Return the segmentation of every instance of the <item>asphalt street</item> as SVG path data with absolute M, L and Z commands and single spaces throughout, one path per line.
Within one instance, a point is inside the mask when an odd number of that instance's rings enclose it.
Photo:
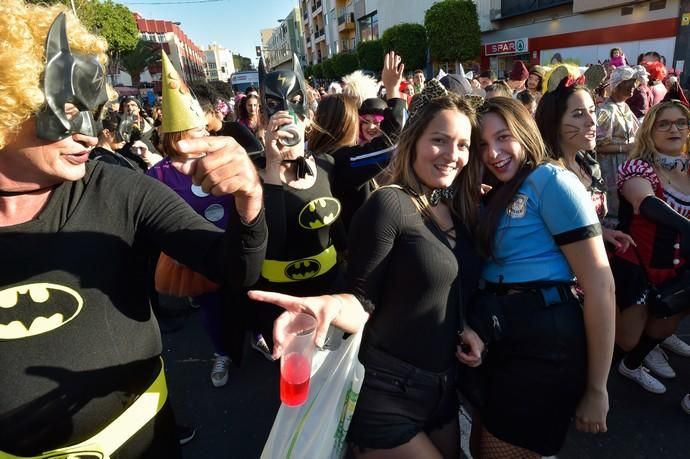
M 213 355 L 211 345 L 202 328 L 200 312 L 186 306 L 186 302 L 166 300 L 166 310 L 174 310 L 174 317 L 161 318 L 160 323 L 163 332 L 164 354 L 171 397 L 179 423 L 193 426 L 198 430 L 195 439 L 183 447 L 184 459 L 250 459 L 259 457 L 279 406 L 278 366 L 250 348 L 242 368 L 232 367 L 228 384 L 221 388 L 212 387 L 210 373 Z M 591 435 L 581 434 L 572 429 L 564 448 L 557 457 L 563 459 L 616 459 L 649 458 L 682 459 L 690 458 L 690 416 L 681 411 L 680 402 L 683 395 L 690 391 L 690 360 L 671 355 L 671 364 L 678 375 L 675 379 L 666 381 L 668 391 L 662 395 L 648 393 L 613 370 L 609 379 L 609 388 L 611 409 L 608 420 L 609 430 L 607 434 Z M 463 449 L 467 449 L 466 436 L 469 424 L 466 414 L 461 413 L 461 425 L 463 429 Z M 679 336 L 690 343 L 690 319 L 682 324 Z

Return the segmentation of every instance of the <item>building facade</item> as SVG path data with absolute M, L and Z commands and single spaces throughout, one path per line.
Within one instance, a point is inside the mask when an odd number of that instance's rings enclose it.
M 262 51 L 266 64 L 269 69 L 292 68 L 293 64 L 293 54 L 297 56 L 302 66 L 307 64 L 305 52 L 305 46 L 303 26 L 301 18 L 301 12 L 299 8 L 294 8 L 284 19 L 280 21 L 280 25 L 273 29 L 265 29 L 261 31 L 262 47 Z
M 187 82 L 205 79 L 204 66 L 205 56 L 204 51 L 191 40 L 183 31 L 178 23 L 161 20 L 146 19 L 137 13 L 134 14 L 141 40 L 157 43 L 168 55 L 173 64 Z M 142 74 L 141 82 L 153 83 L 154 91 L 160 94 L 161 90 L 161 64 L 159 62 L 149 66 L 148 70 Z M 122 79 L 123 84 L 130 77 L 125 74 Z
M 609 58 L 611 48 L 617 47 L 623 50 L 630 64 L 634 65 L 639 54 L 654 50 L 667 58 L 667 67 L 677 67 L 679 59 L 675 55 L 676 41 L 681 23 L 680 0 L 631 1 L 611 0 L 478 0 L 478 10 L 482 35 L 481 68 L 493 68 L 501 78 L 510 70 L 514 60 L 523 60 L 528 65 L 541 64 L 546 65 L 559 61 L 570 62 L 581 66 L 605 61 Z
M 327 16 L 328 6 L 330 6 L 331 0 L 300 0 L 301 21 L 303 28 L 305 56 L 308 65 L 319 63 L 331 56 L 328 43 L 331 41 L 330 32 L 328 38 L 326 35 Z
M 204 68 L 207 81 L 221 81 L 226 82 L 230 79 L 231 74 L 235 72 L 235 67 L 233 62 L 232 53 L 227 49 L 213 42 L 204 52 L 205 56 Z

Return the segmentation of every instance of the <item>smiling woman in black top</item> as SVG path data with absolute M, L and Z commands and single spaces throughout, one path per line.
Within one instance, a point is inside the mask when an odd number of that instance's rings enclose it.
M 289 320 L 293 311 L 304 311 L 318 317 L 317 344 L 323 343 L 325 328 L 331 323 L 349 332 L 359 330 L 369 314 L 359 355 L 366 373 L 348 435 L 356 458 L 374 451 L 376 457 L 414 458 L 423 457 L 459 457 L 458 403 L 455 386 L 458 359 L 472 366 L 479 365 L 483 345 L 475 333 L 463 324 L 463 305 L 478 281 L 479 261 L 467 231 L 474 222 L 479 185 L 466 182 L 461 172 L 470 155 L 470 141 L 475 124 L 473 110 L 458 96 L 441 96 L 430 101 L 413 117 L 403 131 L 396 154 L 389 167 L 390 185 L 375 192 L 355 216 L 352 223 L 347 277 L 350 294 L 298 298 L 264 292 L 250 292 L 253 299 L 273 302 L 290 310 L 279 320 Z M 468 347 L 462 353 L 457 344 L 459 335 Z

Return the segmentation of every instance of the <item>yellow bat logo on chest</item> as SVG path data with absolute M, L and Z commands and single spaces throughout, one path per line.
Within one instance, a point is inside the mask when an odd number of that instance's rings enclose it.
M 74 319 L 81 311 L 84 303 L 82 298 L 75 290 L 61 285 L 48 283 L 33 283 L 0 290 L 0 340 L 11 340 L 29 337 L 49 332 L 62 326 Z
M 338 217 L 341 211 L 341 205 L 338 199 L 331 197 L 324 197 L 313 200 L 303 207 L 299 215 L 298 220 L 299 225 L 303 228 L 311 230 L 319 229 L 327 226 L 333 223 Z

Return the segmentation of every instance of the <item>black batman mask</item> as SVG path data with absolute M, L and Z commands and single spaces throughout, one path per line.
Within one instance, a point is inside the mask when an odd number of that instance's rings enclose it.
M 62 139 L 76 133 L 97 137 L 98 123 L 103 106 L 108 100 L 104 70 L 95 56 L 74 54 L 71 52 L 67 38 L 65 13 L 60 13 L 52 24 L 47 37 L 45 53 L 47 62 L 43 78 L 43 88 L 46 99 L 46 106 L 37 115 L 37 133 L 40 138 L 53 141 Z
M 302 119 L 305 117 L 307 108 L 306 93 L 307 95 L 306 85 L 300 63 L 296 55 L 293 54 L 293 70 L 289 70 L 281 69 L 266 73 L 263 57 L 259 64 L 259 81 L 261 97 L 263 109 L 267 118 L 279 111 L 292 111 Z

